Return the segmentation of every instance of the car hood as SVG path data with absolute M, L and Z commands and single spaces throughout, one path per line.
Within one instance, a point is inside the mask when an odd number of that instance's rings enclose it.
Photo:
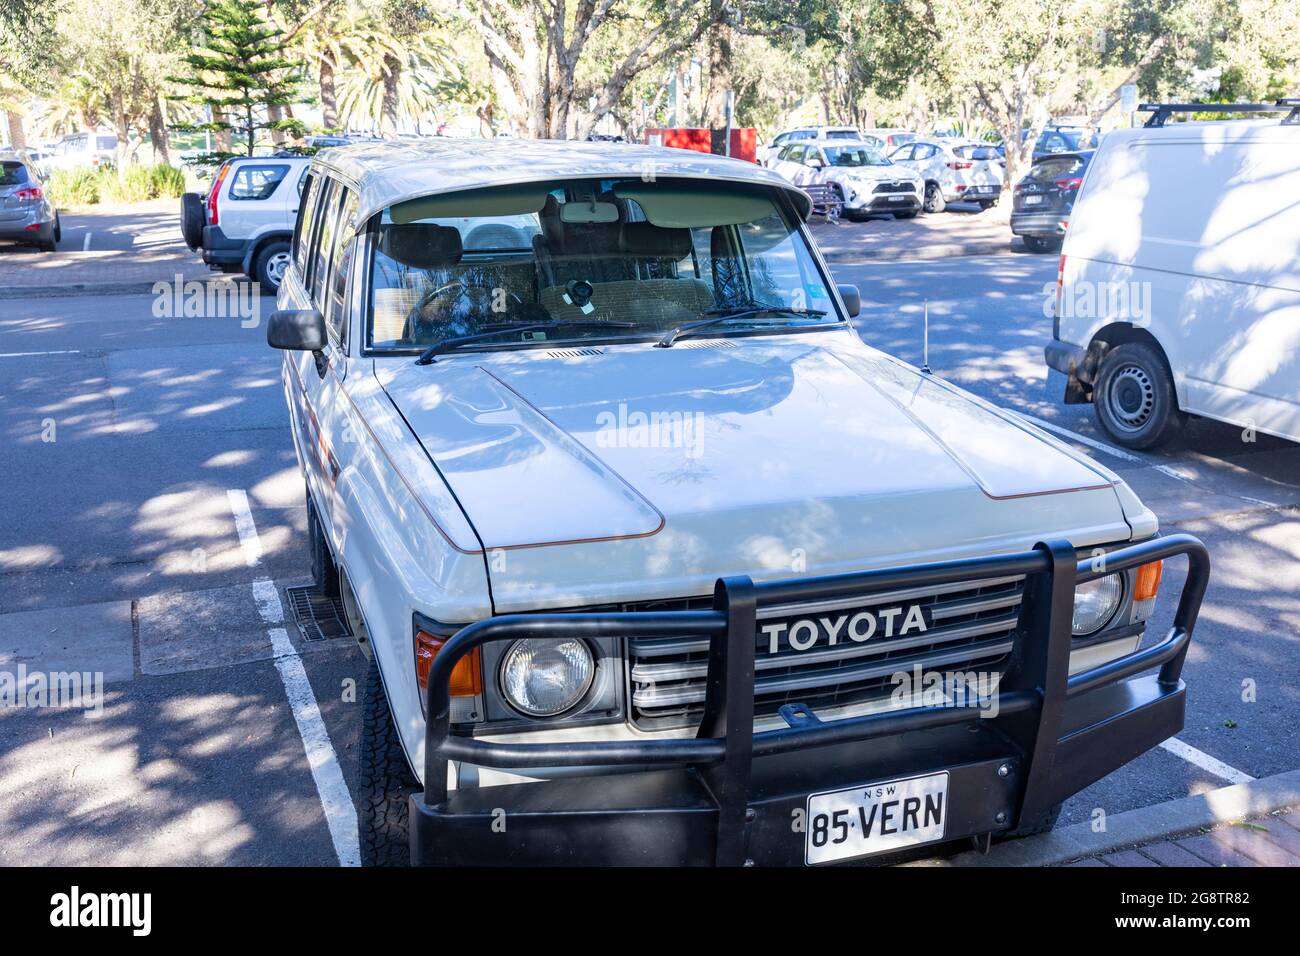
M 488 553 L 496 609 L 705 593 L 719 574 L 749 573 L 757 578 L 863 568 L 899 560 L 933 559 L 1021 549 L 1049 537 L 1066 537 L 1079 547 L 1131 537 L 1114 475 L 1022 422 L 858 342 L 851 332 L 683 341 L 669 350 L 642 345 L 582 349 L 530 350 L 444 357 L 431 366 L 376 362 L 379 380 L 446 480 Z
M 890 166 L 876 166 L 844 167 L 832 168 L 833 172 L 845 175 L 849 178 L 867 181 L 894 180 L 915 180 L 920 178 L 917 172 L 898 165 Z

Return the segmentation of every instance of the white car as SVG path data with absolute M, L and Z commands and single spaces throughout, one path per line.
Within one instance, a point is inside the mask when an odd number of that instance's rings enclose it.
M 215 270 L 247 274 L 269 292 L 277 291 L 289 262 L 291 241 L 310 158 L 298 156 L 258 156 L 229 159 L 220 166 L 206 195 L 187 193 L 181 197 L 181 231 L 189 248 L 202 251 L 203 261 Z
M 283 382 L 294 445 L 305 477 L 313 570 L 320 589 L 336 590 L 368 664 L 357 798 L 364 861 L 450 864 L 825 864 L 923 844 L 1042 829 L 1065 798 L 1181 729 L 1185 691 L 1179 676 L 1207 574 L 1204 548 L 1185 534 L 1156 538 L 1157 520 L 1119 477 L 1019 419 L 863 343 L 849 321 L 859 312 L 857 289 L 834 284 L 804 226 L 809 197 L 773 172 L 736 160 L 634 144 L 430 140 L 334 149 L 314 157 L 268 342 L 284 351 Z M 1138 650 L 1155 599 L 1161 558 L 1188 555 L 1187 595 L 1167 635 Z
M 757 159 L 761 165 L 770 165 L 784 146 L 798 142 L 822 139 L 837 139 L 861 141 L 862 137 L 860 131 L 854 126 L 807 126 L 788 129 L 775 136 L 770 144 L 757 148 Z
M 891 160 L 912 170 L 921 176 L 925 182 L 924 210 L 928 213 L 942 212 L 948 203 L 961 202 L 977 203 L 983 209 L 988 209 L 997 203 L 1001 195 L 1004 170 L 996 147 L 989 144 L 943 138 L 920 141 L 903 145 L 889 154 Z
M 784 147 L 770 167 L 791 182 L 802 187 L 813 185 L 830 184 L 838 188 L 843 215 L 847 218 L 864 218 L 873 214 L 891 214 L 900 219 L 914 218 L 921 208 L 924 183 L 918 174 L 889 160 L 870 143 L 850 140 L 826 140 L 797 143 Z
M 58 170 L 95 169 L 114 164 L 118 145 L 118 137 L 110 132 L 88 131 L 66 135 L 56 143 L 42 162 L 42 168 L 47 174 Z
M 1053 341 L 1047 346 L 1047 364 L 1067 375 L 1066 403 L 1092 402 L 1099 424 L 1114 441 L 1132 448 L 1150 448 L 1174 439 L 1190 414 L 1230 423 L 1250 436 L 1260 432 L 1300 442 L 1300 204 L 1278 199 L 1300 194 L 1300 106 L 1278 104 L 1293 120 L 1216 121 L 1113 131 L 1105 136 L 1086 171 L 1068 220 L 1054 305 Z

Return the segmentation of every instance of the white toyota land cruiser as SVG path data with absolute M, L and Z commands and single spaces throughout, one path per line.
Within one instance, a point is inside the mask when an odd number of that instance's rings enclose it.
M 1049 827 L 1062 800 L 1180 730 L 1185 708 L 1180 673 L 1209 570 L 1204 548 L 1189 536 L 1157 537 L 1156 518 L 1115 475 L 1016 418 L 863 343 L 848 320 L 858 313 L 858 290 L 834 284 L 803 226 L 808 197 L 768 169 L 677 150 L 607 144 L 454 141 L 344 147 L 314 158 L 268 343 L 285 351 L 283 381 L 305 482 L 317 584 L 339 590 L 353 631 L 369 658 L 358 802 L 366 862 L 469 863 L 822 864 Z M 1188 556 L 1182 599 L 1167 634 L 1141 647 L 1166 557 Z

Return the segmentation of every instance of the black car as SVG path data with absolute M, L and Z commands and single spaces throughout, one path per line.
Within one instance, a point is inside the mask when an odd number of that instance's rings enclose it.
M 1059 249 L 1071 211 L 1085 172 L 1094 154 L 1094 149 L 1075 152 L 1053 154 L 1034 161 L 1027 175 L 1014 187 L 1010 223 L 1013 234 L 1021 236 L 1027 249 L 1032 252 L 1048 252 Z

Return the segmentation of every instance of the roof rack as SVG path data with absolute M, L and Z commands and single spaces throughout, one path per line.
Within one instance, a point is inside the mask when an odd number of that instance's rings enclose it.
M 1137 111 L 1152 113 L 1143 126 L 1147 128 L 1161 128 L 1174 113 L 1272 113 L 1285 112 L 1289 114 L 1281 120 L 1283 125 L 1300 125 L 1300 97 L 1278 99 L 1274 104 L 1259 103 L 1145 103 L 1138 106 Z

